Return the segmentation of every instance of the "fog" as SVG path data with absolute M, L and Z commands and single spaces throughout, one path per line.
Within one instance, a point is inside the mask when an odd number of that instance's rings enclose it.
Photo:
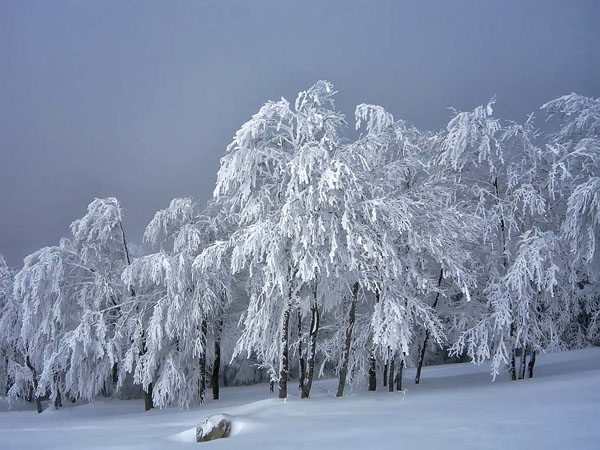
M 27 254 L 68 235 L 70 223 L 85 213 L 86 205 L 95 197 L 117 196 L 125 209 L 125 224 L 129 240 L 139 243 L 146 223 L 175 196 L 191 196 L 203 202 L 211 197 L 219 161 L 236 130 L 268 99 L 294 99 L 296 93 L 321 78 L 333 82 L 340 93 L 337 107 L 351 117 L 356 103 L 379 103 L 395 115 L 424 128 L 440 128 L 450 116 L 449 106 L 468 110 L 496 95 L 498 116 L 520 121 L 550 98 L 574 91 L 587 96 L 600 96 L 600 1 L 507 1 L 491 3 L 478 1 L 404 2 L 400 1 L 254 2 L 213 1 L 37 2 L 0 0 L 0 250 L 16 268 Z

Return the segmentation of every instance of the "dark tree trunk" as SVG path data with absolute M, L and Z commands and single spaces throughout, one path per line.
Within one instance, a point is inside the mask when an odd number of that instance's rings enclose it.
M 377 386 L 376 373 L 376 359 L 375 354 L 373 349 L 369 357 L 369 378 L 368 391 L 376 391 Z
M 147 411 L 154 408 L 152 396 L 152 383 L 149 383 L 148 388 L 143 390 L 144 396 L 144 410 Z M 142 329 L 142 349 L 140 353 L 141 358 L 146 352 L 146 340 L 145 335 Z M 131 288 L 131 292 L 133 292 L 133 288 Z
M 527 347 L 522 347 L 522 352 L 520 362 L 519 379 L 523 379 L 525 378 L 526 366 L 527 358 L 526 360 L 527 351 Z
M 55 410 L 63 406 L 62 403 L 62 399 L 61 395 L 60 388 L 57 387 L 57 393 L 54 403 Z
M 516 381 L 517 379 L 516 366 L 516 353 L 514 347 L 511 352 L 510 371 L 510 376 L 512 381 Z
M 317 299 L 317 290 L 315 285 L 313 301 L 311 308 L 311 320 L 309 336 L 310 338 L 310 342 L 306 380 L 303 386 L 301 394 L 301 398 L 309 398 L 310 393 L 314 376 L 314 370 L 316 358 L 316 346 L 319 327 L 319 313 Z
M 147 411 L 154 408 L 152 394 L 152 383 L 149 383 L 148 388 L 144 390 L 144 405 L 145 411 Z M 147 352 L 146 345 L 146 340 L 144 330 L 142 330 L 142 350 L 139 355 L 142 356 Z M 134 296 L 133 288 L 130 288 Z
M 396 387 L 397 391 L 403 391 L 403 375 L 404 363 L 404 359 L 401 359 L 399 369 L 396 378 L 396 382 L 397 386 Z
M 297 312 L 298 336 L 299 342 L 298 347 L 299 369 L 299 389 L 302 395 L 303 392 L 306 378 L 306 362 L 304 356 L 303 350 L 302 328 L 302 319 L 301 314 L 299 308 Z
M 219 376 L 221 361 L 221 349 L 220 342 L 223 324 L 223 319 L 221 319 L 219 325 L 215 338 L 214 343 L 214 358 L 212 374 L 211 379 L 211 383 L 214 401 L 219 399 Z
M 388 378 L 389 384 L 389 392 L 393 392 L 394 390 L 394 380 L 395 366 L 395 362 L 393 357 L 391 357 L 389 363 L 389 374 Z
M 371 350 L 369 357 L 369 381 L 368 390 L 374 392 L 377 388 L 377 384 L 376 369 L 377 363 L 375 346 L 373 344 Z M 378 304 L 380 300 L 380 294 L 379 290 L 376 290 L 376 304 Z
M 532 378 L 534 374 L 534 368 L 536 360 L 536 352 L 534 349 L 532 352 L 532 356 L 529 363 L 528 368 L 528 374 L 529 378 Z
M 57 409 L 63 406 L 62 403 L 62 399 L 59 385 L 58 384 L 58 378 L 55 374 L 54 378 L 54 382 L 56 390 L 56 396 L 54 402 L 54 408 Z
M 421 373 L 423 365 L 429 338 L 430 338 L 430 331 L 428 328 L 425 333 L 425 336 L 420 353 L 419 354 L 419 358 L 417 367 L 415 380 L 415 384 L 420 384 Z M 437 306 L 439 299 L 440 294 L 439 291 L 436 295 L 434 302 L 432 306 L 433 310 L 435 310 Z M 440 269 L 440 275 L 438 281 L 438 288 L 440 288 L 443 277 L 443 269 Z
M 37 412 L 42 413 L 42 409 L 41 398 L 37 395 L 38 384 L 37 373 L 35 369 L 31 363 L 29 356 L 26 356 L 26 365 L 30 370 L 32 374 L 33 395 L 35 399 Z
M 516 352 L 515 347 L 513 342 L 515 333 L 515 328 L 514 323 L 515 322 L 511 323 L 510 331 L 511 343 L 512 347 L 511 351 L 510 372 L 511 379 L 512 381 L 516 381 L 517 380 L 516 357 Z
M 281 344 L 280 378 L 279 381 L 279 399 L 287 399 L 287 385 L 289 369 L 289 323 L 291 312 L 291 288 L 290 286 L 289 293 L 288 303 L 284 312 L 282 325 Z
M 388 362 L 386 361 L 384 365 L 383 372 L 383 386 L 385 387 L 387 386 L 388 370 Z
M 355 323 L 355 314 L 358 292 L 359 287 L 358 283 L 355 283 L 352 289 L 352 295 L 350 308 L 348 325 L 346 330 L 346 334 L 342 356 L 342 365 L 340 370 L 339 381 L 336 397 L 342 397 L 346 382 L 352 338 L 353 331 Z
M 430 330 L 426 330 L 425 337 L 420 351 L 418 363 L 417 367 L 415 380 L 415 384 L 419 384 L 420 383 L 421 373 L 423 365 L 429 338 L 430 334 Z
M 207 322 L 206 317 L 203 317 L 201 323 L 200 338 L 200 342 L 203 350 L 200 356 L 199 365 L 199 370 L 200 374 L 199 379 L 199 397 L 200 403 L 204 403 L 205 398 L 206 386 L 206 364 L 207 356 Z
M 144 405 L 145 411 L 147 411 L 154 408 L 152 396 L 153 390 L 152 382 L 148 386 L 147 390 L 144 390 Z
M 115 362 L 112 367 L 112 382 L 116 390 L 116 386 L 118 383 L 118 364 Z

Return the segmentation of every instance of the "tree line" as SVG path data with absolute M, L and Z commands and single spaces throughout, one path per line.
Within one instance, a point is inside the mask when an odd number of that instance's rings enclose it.
M 336 395 L 343 396 L 346 385 L 366 383 L 370 391 L 382 384 L 391 391 L 403 389 L 403 368 L 416 367 L 416 383 L 420 382 L 423 364 L 451 357 L 489 363 L 493 379 L 504 371 L 514 380 L 533 376 L 536 356 L 541 352 L 595 345 L 599 338 L 599 258 L 596 249 L 600 220 L 600 99 L 568 94 L 541 106 L 543 120 L 539 129 L 532 114 L 522 123 L 501 120 L 493 114 L 494 100 L 467 112 L 454 111 L 446 127 L 435 132 L 420 130 L 376 105 L 358 104 L 353 120 L 358 137 L 349 138 L 347 117 L 335 109 L 335 90 L 329 82 L 320 81 L 298 95 L 293 105 L 284 99 L 266 102 L 236 133 L 220 163 L 213 199 L 204 206 L 188 198 L 176 198 L 149 223 L 142 238 L 150 252 L 128 243 L 121 206 L 116 198 L 94 199 L 81 219 L 72 222 L 70 235 L 25 257 L 22 269 L 14 272 L 0 257 L 0 389 L 10 397 L 35 401 L 41 413 L 43 398 L 58 408 L 64 401 L 91 401 L 99 396 L 144 397 L 146 410 L 171 404 L 187 407 L 204 401 L 208 386 L 217 400 L 220 384 L 267 381 L 285 400 L 295 377 L 301 398 L 309 398 L 314 377 L 336 374 L 340 378 Z

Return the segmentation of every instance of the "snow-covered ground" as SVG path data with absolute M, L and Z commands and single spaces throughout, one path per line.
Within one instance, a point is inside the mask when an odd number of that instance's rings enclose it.
M 269 394 L 268 385 L 222 388 L 222 399 L 191 410 L 166 409 L 143 412 L 142 401 L 101 400 L 92 404 L 65 408 L 59 411 L 47 410 L 39 416 L 33 410 L 0 412 L 0 449 L 55 448 L 83 448 L 154 449 L 201 448 L 320 449 L 432 449 L 436 448 L 477 449 L 546 449 L 599 448 L 600 436 L 600 348 L 539 356 L 534 379 L 512 383 L 503 376 L 491 384 L 487 366 L 477 367 L 468 363 L 424 368 L 421 385 L 414 386 L 414 370 L 406 370 L 405 393 L 389 393 L 380 386 L 377 393 L 349 392 L 343 400 L 334 398 L 336 380 L 316 381 L 311 400 L 301 400 L 295 395 L 284 403 Z M 232 438 L 199 444 L 195 443 L 194 426 L 204 418 L 215 413 L 225 413 L 236 416 Z

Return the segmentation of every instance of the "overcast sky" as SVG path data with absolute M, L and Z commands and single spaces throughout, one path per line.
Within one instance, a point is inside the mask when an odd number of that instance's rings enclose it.
M 175 196 L 190 196 L 205 202 L 211 195 L 220 158 L 235 131 L 268 99 L 289 98 L 319 79 L 331 80 L 339 91 L 338 107 L 351 117 L 355 103 L 380 103 L 396 116 L 421 127 L 440 128 L 449 116 L 448 106 L 470 109 L 496 95 L 498 115 L 520 121 L 548 99 L 571 92 L 600 97 L 600 1 L 472 1 L 407 2 L 399 1 L 245 1 L 0 1 L 0 250 L 12 266 L 19 266 L 24 256 L 69 234 L 69 223 L 85 214 L 86 206 L 94 197 L 117 196 L 125 209 L 125 224 L 130 240 L 139 243 L 146 223 Z

